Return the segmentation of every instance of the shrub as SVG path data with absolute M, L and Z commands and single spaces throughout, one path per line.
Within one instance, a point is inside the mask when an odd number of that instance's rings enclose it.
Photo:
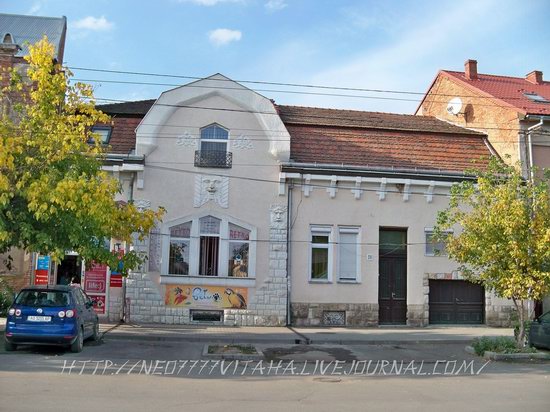
M 477 338 L 473 341 L 472 346 L 478 356 L 483 356 L 486 351 L 494 352 L 499 353 L 508 353 L 531 352 L 535 351 L 531 348 L 517 348 L 517 344 L 515 339 L 511 337 L 480 337 L 482 338 Z
M 0 278 L 0 317 L 5 317 L 9 308 L 13 302 L 14 294 L 14 290 L 4 279 Z

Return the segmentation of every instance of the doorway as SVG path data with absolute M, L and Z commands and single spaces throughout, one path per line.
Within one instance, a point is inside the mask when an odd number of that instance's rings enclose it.
M 379 234 L 379 324 L 393 324 L 397 325 L 406 324 L 407 306 L 407 229 L 381 228 Z
M 57 285 L 66 285 L 71 283 L 81 283 L 82 263 L 80 257 L 77 255 L 65 255 L 64 259 L 60 263 L 57 268 Z

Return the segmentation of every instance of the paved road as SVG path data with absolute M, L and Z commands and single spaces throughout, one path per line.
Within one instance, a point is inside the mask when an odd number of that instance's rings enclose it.
M 488 363 L 465 353 L 463 344 L 446 343 L 349 345 L 294 345 L 277 342 L 257 344 L 265 358 L 247 363 L 243 361 L 211 359 L 203 355 L 205 342 L 158 342 L 136 339 L 132 340 L 110 339 L 108 333 L 101 343 L 87 343 L 82 354 L 73 354 L 56 348 L 40 347 L 23 347 L 13 353 L 0 352 L 0 384 L 1 410 L 28 411 L 98 410 L 98 409 L 143 411 L 158 410 L 244 411 L 253 410 L 271 411 L 284 410 L 329 411 L 402 410 L 489 411 L 547 411 L 550 404 L 550 363 Z

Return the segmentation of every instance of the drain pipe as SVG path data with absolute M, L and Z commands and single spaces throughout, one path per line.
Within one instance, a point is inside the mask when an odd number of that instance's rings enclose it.
M 287 208 L 287 248 L 286 271 L 287 295 L 287 307 L 286 326 L 291 326 L 291 304 L 290 300 L 291 288 L 291 280 L 290 276 L 291 264 L 291 226 L 292 218 L 291 220 L 292 208 L 292 200 L 293 184 L 292 179 L 288 185 Z
M 537 116 L 533 118 L 538 118 L 539 122 L 536 124 L 527 128 L 527 142 L 528 148 L 529 166 L 529 177 L 532 182 L 534 179 L 534 169 L 533 171 L 534 165 L 533 153 L 532 134 L 533 131 L 539 128 L 543 125 L 545 120 L 549 120 L 550 117 L 546 116 Z M 530 119 L 532 117 L 527 114 L 526 119 Z

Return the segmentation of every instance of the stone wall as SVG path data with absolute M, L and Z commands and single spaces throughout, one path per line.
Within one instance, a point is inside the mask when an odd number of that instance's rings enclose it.
M 322 326 L 327 325 L 323 322 L 324 312 L 345 312 L 345 326 L 374 326 L 378 325 L 378 321 L 379 309 L 378 304 L 366 304 L 328 303 L 299 303 L 291 302 L 291 324 L 297 326 Z

